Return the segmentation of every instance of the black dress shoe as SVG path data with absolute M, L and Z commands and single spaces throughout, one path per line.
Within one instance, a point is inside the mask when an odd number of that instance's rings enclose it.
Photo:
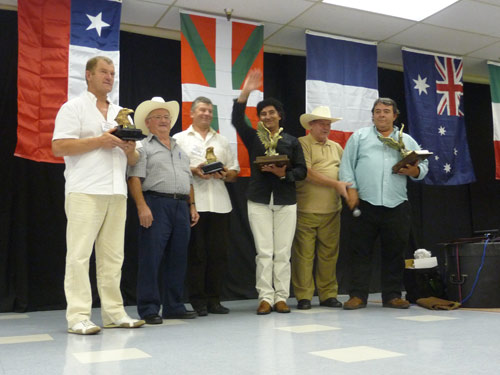
M 186 312 L 173 314 L 168 314 L 163 317 L 165 319 L 194 319 L 198 315 L 196 311 L 184 311 Z
M 330 307 L 335 308 L 340 308 L 342 307 L 342 303 L 337 300 L 336 298 L 332 297 L 324 301 L 320 302 L 320 306 Z
M 219 303 L 215 304 L 212 304 L 208 306 L 208 312 L 212 314 L 227 314 L 231 311 L 229 309 L 223 306 Z
M 311 301 L 307 299 L 302 299 L 298 301 L 297 308 L 303 310 L 307 310 L 311 309 Z
M 208 311 L 206 306 L 199 306 L 194 308 L 198 316 L 203 317 L 208 315 Z
M 155 314 L 151 315 L 147 315 L 149 316 L 144 317 L 144 322 L 145 320 L 146 324 L 153 325 L 162 324 L 163 320 L 162 319 L 159 315 Z

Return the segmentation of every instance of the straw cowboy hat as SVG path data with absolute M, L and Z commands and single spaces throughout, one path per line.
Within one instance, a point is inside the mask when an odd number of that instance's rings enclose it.
M 135 124 L 136 128 L 141 129 L 145 135 L 149 135 L 149 130 L 145 124 L 145 121 L 150 112 L 157 109 L 164 109 L 168 110 L 171 117 L 171 128 L 175 125 L 179 112 L 179 105 L 177 101 L 173 101 L 165 102 L 162 97 L 153 97 L 153 99 L 142 102 L 137 108 L 135 112 L 134 119 Z
M 331 117 L 331 113 L 328 106 L 319 106 L 315 108 L 310 114 L 306 113 L 300 116 L 300 123 L 306 130 L 310 130 L 310 122 L 316 120 L 328 120 L 332 123 L 337 122 L 343 118 L 335 118 Z

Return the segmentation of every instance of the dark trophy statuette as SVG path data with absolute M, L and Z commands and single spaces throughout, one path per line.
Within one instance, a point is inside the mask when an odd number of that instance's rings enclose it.
M 202 166 L 201 167 L 202 170 L 204 174 L 209 174 L 217 172 L 223 170 L 224 166 L 223 166 L 222 162 L 218 161 L 214 153 L 214 148 L 209 146 L 206 150 L 206 164 Z
M 276 152 L 277 142 L 283 137 L 279 134 L 284 130 L 281 127 L 278 132 L 273 135 L 271 133 L 263 124 L 262 122 L 259 122 L 257 128 L 257 134 L 260 140 L 266 149 L 265 154 L 267 156 L 257 156 L 254 163 L 258 165 L 261 170 L 264 165 L 274 164 L 278 167 L 285 165 L 288 167 L 292 166 L 289 159 L 287 155 L 280 155 Z
M 398 136 L 398 141 L 396 141 L 390 137 L 384 137 L 379 135 L 378 137 L 380 141 L 389 147 L 399 151 L 402 159 L 392 167 L 392 173 L 397 174 L 401 168 L 405 167 L 408 164 L 414 165 L 418 161 L 425 160 L 434 153 L 425 150 L 417 150 L 413 151 L 406 149 L 403 139 L 403 133 L 404 125 L 403 123 Z
M 135 111 L 127 108 L 122 108 L 119 112 L 114 121 L 118 124 L 117 130 L 112 134 L 125 141 L 137 141 L 146 138 L 146 135 L 143 134 L 141 130 L 136 128 L 130 121 L 128 116 Z

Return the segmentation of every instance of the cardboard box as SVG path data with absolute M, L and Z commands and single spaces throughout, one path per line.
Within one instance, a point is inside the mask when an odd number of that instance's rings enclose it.
M 405 268 L 412 269 L 420 269 L 433 268 L 437 266 L 438 265 L 437 258 L 435 257 L 429 257 L 431 258 L 415 259 L 406 259 L 405 262 Z

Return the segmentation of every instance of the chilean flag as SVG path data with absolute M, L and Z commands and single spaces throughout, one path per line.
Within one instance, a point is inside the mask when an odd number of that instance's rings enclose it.
M 114 62 L 117 78 L 119 75 L 119 33 L 121 10 L 121 1 L 113 0 L 24 0 L 18 2 L 18 120 L 18 140 L 15 152 L 16 156 L 42 162 L 63 163 L 63 159 L 54 157 L 51 150 L 51 142 L 56 114 L 63 103 L 72 98 L 79 95 L 86 90 L 85 73 L 86 62 L 93 56 L 102 55 L 111 58 Z M 113 90 L 109 96 L 111 102 L 118 103 L 119 82 L 116 78 Z
M 329 106 L 333 117 L 341 117 L 342 120 L 334 123 L 329 138 L 344 146 L 351 134 L 359 128 L 372 125 L 372 117 L 371 110 L 374 102 L 378 97 L 377 58 L 377 52 L 375 43 L 349 39 L 308 31 L 306 31 L 306 53 L 307 57 L 306 78 L 306 112 L 310 113 L 317 105 Z

